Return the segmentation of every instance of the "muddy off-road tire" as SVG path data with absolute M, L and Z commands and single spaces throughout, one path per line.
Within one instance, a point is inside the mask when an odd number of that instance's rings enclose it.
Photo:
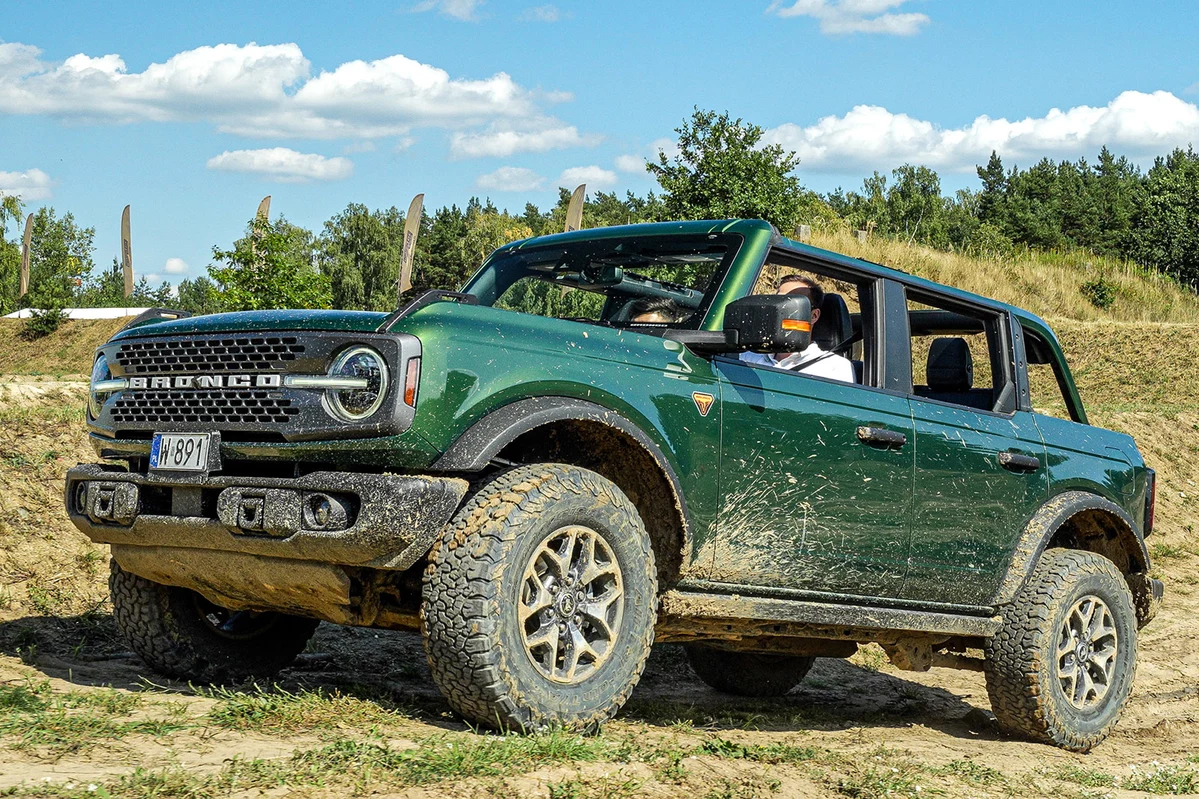
M 530 731 L 551 728 L 591 731 L 618 711 L 638 681 L 651 648 L 656 614 L 656 572 L 648 535 L 634 506 L 618 487 L 598 474 L 568 465 L 540 464 L 515 468 L 481 487 L 461 508 L 432 552 L 424 578 L 422 629 L 432 677 L 454 710 L 471 722 L 497 728 Z
M 999 724 L 1010 732 L 1077 752 L 1087 752 L 1106 737 L 1118 719 L 1132 687 L 1137 659 L 1137 629 L 1133 599 L 1123 576 L 1110 560 L 1089 552 L 1051 548 L 1044 553 L 1026 585 L 1011 605 L 1003 609 L 1004 625 L 999 633 L 987 641 L 985 672 L 989 698 Z
M 692 668 L 702 681 L 718 692 L 739 696 L 764 698 L 783 696 L 801 682 L 810 669 L 814 661 L 813 657 L 753 653 L 722 650 L 696 645 L 688 645 L 686 651 Z
M 252 677 L 269 678 L 291 663 L 304 648 L 318 625 L 319 621 L 276 613 L 238 613 L 218 607 L 191 590 L 159 584 L 125 571 L 113 559 L 109 582 L 116 623 L 131 647 L 151 668 L 173 678 L 203 683 L 237 682 Z

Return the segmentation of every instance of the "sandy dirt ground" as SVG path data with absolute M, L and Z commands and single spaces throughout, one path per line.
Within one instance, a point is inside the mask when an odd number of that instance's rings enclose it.
M 1199 601 L 1191 505 L 1199 440 L 1199 416 L 1115 413 L 1098 421 L 1137 433 L 1147 458 L 1161 468 L 1161 528 L 1153 540 L 1157 574 L 1167 581 L 1167 601 L 1159 617 L 1140 636 L 1140 663 L 1132 699 L 1116 732 L 1090 755 L 1076 755 L 1007 737 L 993 723 L 981 674 L 940 669 L 920 674 L 894 670 L 876 648 L 866 648 L 850 661 L 820 660 L 802 685 L 781 700 L 753 701 L 716 695 L 691 673 L 679 648 L 659 645 L 629 705 L 599 735 L 600 742 L 634 742 L 620 754 L 590 759 L 556 755 L 508 768 L 497 761 L 480 770 L 401 780 L 333 769 L 323 777 L 215 779 L 243 760 L 296 764 L 334 739 L 382 741 L 388 751 L 421 753 L 431 746 L 479 746 L 497 737 L 471 731 L 453 716 L 431 682 L 418 636 L 322 625 L 308 650 L 271 688 L 219 692 L 173 683 L 150 671 L 123 645 L 112 622 L 106 591 L 107 554 L 76 533 L 60 512 L 61 475 L 67 466 L 90 457 L 82 429 L 83 384 L 72 380 L 0 379 L 0 700 L 0 794 L 63 796 L 344 795 L 451 796 L 920 796 L 1122 796 L 1199 791 Z M 293 710 L 277 723 L 268 714 L 230 725 L 228 715 L 270 695 Z M 151 791 L 144 775 L 183 773 L 192 781 L 160 778 Z

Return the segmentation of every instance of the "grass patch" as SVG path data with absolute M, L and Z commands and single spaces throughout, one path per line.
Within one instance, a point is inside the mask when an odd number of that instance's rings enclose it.
M 430 784 L 450 780 L 512 776 L 551 765 L 619 759 L 621 750 L 603 738 L 588 738 L 563 732 L 530 736 L 437 736 L 420 740 L 411 748 L 396 748 L 384 742 L 343 739 L 319 748 L 298 752 L 286 761 L 234 761 L 218 776 L 218 787 L 324 786 L 332 777 L 337 784 L 405 786 Z
M 209 712 L 208 719 L 216 726 L 231 730 L 279 733 L 291 733 L 334 728 L 340 726 L 367 727 L 383 724 L 392 724 L 408 717 L 382 707 L 377 701 L 364 700 L 337 692 L 311 691 L 290 692 L 276 686 L 268 690 L 259 688 L 251 692 L 232 691 L 227 689 L 216 689 L 205 693 L 221 702 Z
M 769 764 L 789 763 L 794 764 L 810 761 L 818 757 L 820 751 L 813 747 L 795 746 L 779 743 L 774 743 L 763 745 L 748 745 L 737 743 L 720 738 L 714 738 L 703 743 L 698 750 L 704 754 L 713 755 L 725 759 L 737 759 Z
M 1199 773 L 1185 767 L 1169 765 L 1165 766 L 1155 765 L 1151 771 L 1139 772 L 1120 781 L 1119 786 L 1124 789 L 1158 795 L 1193 795 L 1199 793 Z
M 628 799 L 641 795 L 642 784 L 634 779 L 621 780 L 608 777 L 602 777 L 595 779 L 576 778 L 548 784 L 548 799 Z
M 995 786 L 1007 784 L 1007 779 L 1000 771 L 968 759 L 955 759 L 944 766 L 933 770 L 937 773 L 958 778 L 963 781 L 974 785 L 987 786 Z
M 1158 542 L 1153 544 L 1150 548 L 1151 556 L 1154 560 L 1164 561 L 1181 559 L 1191 553 L 1187 549 L 1181 546 Z
M 129 720 L 123 718 L 142 705 L 142 697 L 112 689 L 58 693 L 52 691 L 48 682 L 0 685 L 0 737 L 13 749 L 46 753 L 56 757 L 89 749 L 99 744 L 116 740 L 135 734 L 164 735 L 189 726 L 181 722 L 152 719 Z
M 1062 767 L 1055 771 L 1049 773 L 1049 775 L 1059 780 L 1090 788 L 1109 788 L 1116 787 L 1118 781 L 1113 775 L 1091 768 L 1086 768 L 1071 764 Z
M 27 594 L 29 602 L 36 611 L 44 616 L 52 616 L 65 615 L 76 599 L 66 587 L 57 585 L 48 585 L 36 580 L 30 582 L 27 586 Z

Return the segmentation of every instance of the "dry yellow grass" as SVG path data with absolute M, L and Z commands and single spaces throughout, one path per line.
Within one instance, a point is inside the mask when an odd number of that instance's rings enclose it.
M 128 318 L 95 320 L 67 320 L 56 332 L 32 341 L 23 338 L 24 320 L 0 319 L 0 374 L 30 374 L 57 375 L 90 373 L 95 349 L 128 322 Z
M 1199 296 L 1174 282 L 1123 261 L 1100 258 L 1088 253 L 1021 252 L 1009 259 L 982 259 L 958 253 L 948 253 L 873 235 L 862 245 L 849 231 L 814 231 L 812 245 L 889 266 L 912 274 L 1016 305 L 1046 317 L 1059 317 L 1083 321 L 1108 320 L 1147 322 L 1199 322 Z M 1082 285 L 1101 277 L 1115 289 L 1115 302 L 1106 310 L 1095 307 L 1081 292 Z

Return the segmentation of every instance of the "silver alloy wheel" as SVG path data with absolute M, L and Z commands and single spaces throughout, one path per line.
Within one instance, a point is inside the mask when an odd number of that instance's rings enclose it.
M 1111 611 L 1101 599 L 1089 594 L 1077 601 L 1067 615 L 1059 632 L 1056 654 L 1056 671 L 1064 695 L 1076 709 L 1089 710 L 1102 701 L 1111 686 L 1119 642 Z
M 594 530 L 581 526 L 567 526 L 554 531 L 543 540 L 529 561 L 522 580 L 519 610 L 521 630 L 527 654 L 540 673 L 554 682 L 572 684 L 582 682 L 598 670 L 614 651 L 623 615 L 623 582 L 620 567 L 607 542 Z

